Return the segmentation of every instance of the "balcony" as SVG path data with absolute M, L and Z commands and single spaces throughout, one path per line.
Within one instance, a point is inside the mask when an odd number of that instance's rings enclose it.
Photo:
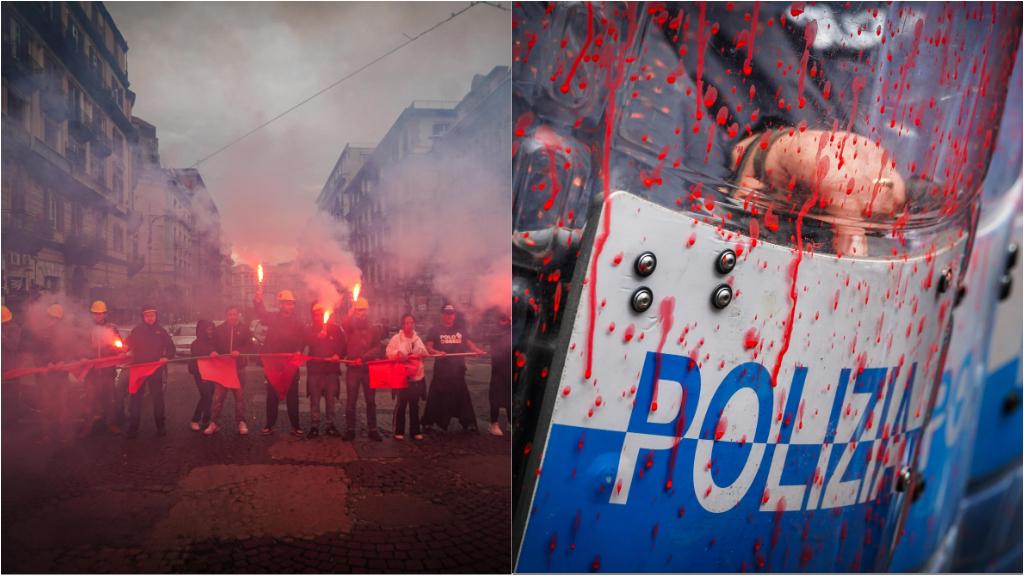
M 43 110 L 49 117 L 59 122 L 68 119 L 70 111 L 68 96 L 64 89 L 60 79 L 51 73 L 47 75 L 46 80 L 40 92 L 40 103 Z
M 23 210 L 6 210 L 2 211 L 2 235 L 4 250 L 26 254 L 35 254 L 49 243 L 53 241 L 55 237 L 53 229 L 48 221 L 40 215 L 32 215 Z
M 104 134 L 97 126 L 95 135 L 90 144 L 92 153 L 100 158 L 106 158 L 110 156 L 113 150 L 111 138 Z
M 63 246 L 61 247 L 67 264 L 73 264 L 88 267 L 94 266 L 104 254 L 106 249 L 105 243 L 103 239 L 95 236 L 85 236 L 78 234 L 69 234 Z
M 96 134 L 96 129 L 94 124 L 90 119 L 86 118 L 80 105 L 76 104 L 72 109 L 69 119 L 69 133 L 81 142 L 88 142 L 92 140 Z
M 45 80 L 42 66 L 30 55 L 27 38 L 23 38 L 20 42 L 7 42 L 4 47 L 3 72 L 5 83 L 12 90 L 26 99 L 30 99 L 33 93 L 41 87 Z

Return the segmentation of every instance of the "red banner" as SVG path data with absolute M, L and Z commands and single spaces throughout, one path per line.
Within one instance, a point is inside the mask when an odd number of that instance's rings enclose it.
M 268 381 L 277 393 L 279 398 L 284 398 L 299 367 L 310 358 L 296 352 L 294 355 L 284 356 L 277 354 L 261 354 L 260 358 Z
M 143 382 L 157 371 L 162 366 L 167 362 L 165 361 L 157 361 L 155 362 L 136 364 L 129 366 L 129 385 L 128 389 L 129 393 L 133 395 L 138 392 Z
M 368 363 L 369 371 L 369 382 L 370 388 L 377 389 L 398 389 L 407 388 L 408 384 L 407 379 L 407 368 L 406 363 L 393 361 L 385 361 L 381 362 L 372 362 Z
M 241 387 L 237 371 L 237 363 L 234 357 L 228 356 L 218 356 L 220 357 L 201 359 L 197 360 L 198 369 L 202 380 L 214 382 L 226 388 L 233 389 L 238 389 Z

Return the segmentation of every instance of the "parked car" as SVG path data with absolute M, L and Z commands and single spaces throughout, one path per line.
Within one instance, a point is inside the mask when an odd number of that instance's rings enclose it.
M 175 347 L 176 354 L 180 356 L 186 356 L 190 355 L 191 345 L 196 338 L 196 324 L 181 324 L 168 326 L 167 328 L 172 337 Z

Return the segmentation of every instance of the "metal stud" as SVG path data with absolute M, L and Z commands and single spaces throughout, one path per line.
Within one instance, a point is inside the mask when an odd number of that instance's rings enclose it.
M 737 257 L 734 251 L 730 249 L 726 249 L 717 256 L 716 263 L 716 268 L 720 274 L 727 274 L 733 270 L 737 262 Z
M 951 268 L 943 270 L 938 280 L 937 290 L 940 295 L 948 291 L 952 285 L 953 279 L 953 272 Z
M 634 269 L 637 274 L 642 277 L 650 276 L 654 271 L 657 265 L 657 259 L 654 253 L 648 251 L 640 254 L 635 261 L 634 265 Z
M 715 288 L 712 294 L 711 301 L 713 306 L 718 309 L 724 309 L 732 302 L 733 294 L 731 287 L 726 284 L 721 284 Z
M 631 298 L 631 306 L 635 312 L 642 313 L 648 310 L 652 305 L 654 300 L 652 291 L 646 287 L 641 287 L 634 292 Z
M 1012 270 L 1016 266 L 1018 258 L 1019 252 L 1019 245 L 1015 242 L 1008 244 L 1007 251 L 1006 271 Z
M 903 467 L 899 472 L 896 484 L 896 490 L 899 492 L 905 492 L 910 489 L 913 478 L 913 470 L 909 467 Z
M 1011 295 L 1012 291 L 1013 277 L 1008 274 L 1004 274 L 1000 279 L 999 284 L 999 301 L 1006 300 Z
M 961 284 L 957 289 L 954 299 L 954 307 L 958 307 L 964 299 L 967 293 L 967 288 L 965 285 Z

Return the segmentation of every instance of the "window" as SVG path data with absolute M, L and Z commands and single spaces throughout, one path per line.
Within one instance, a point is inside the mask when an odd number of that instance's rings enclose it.
M 449 127 L 449 123 L 435 123 L 432 127 L 432 136 L 439 136 L 445 133 Z
M 82 42 L 81 35 L 78 25 L 73 23 L 70 27 L 70 34 L 72 42 L 76 50 L 80 51 L 82 48 Z
M 48 116 L 44 114 L 44 139 L 47 145 L 52 149 L 59 152 L 59 146 L 60 124 Z
M 9 39 L 12 56 L 14 60 L 18 60 L 28 55 L 22 50 L 22 28 L 19 22 L 11 18 L 10 23 L 10 35 Z
M 60 278 L 55 276 L 44 276 L 44 290 L 51 292 L 60 292 Z
M 119 225 L 115 225 L 113 229 L 113 235 L 114 251 L 118 253 L 124 253 L 124 233 L 123 229 Z
M 81 235 L 83 227 L 83 213 L 82 208 L 78 205 L 73 205 L 71 212 L 71 221 L 72 233 L 76 235 Z
M 56 198 L 55 203 L 55 229 L 62 233 L 66 230 L 65 223 L 65 201 L 61 198 Z
M 57 199 L 53 193 L 49 191 L 44 192 L 44 196 L 46 215 L 47 222 L 51 230 L 56 228 Z
M 7 108 L 7 114 L 19 122 L 24 129 L 28 114 L 28 105 L 27 101 L 17 95 L 12 91 L 8 91 Z

